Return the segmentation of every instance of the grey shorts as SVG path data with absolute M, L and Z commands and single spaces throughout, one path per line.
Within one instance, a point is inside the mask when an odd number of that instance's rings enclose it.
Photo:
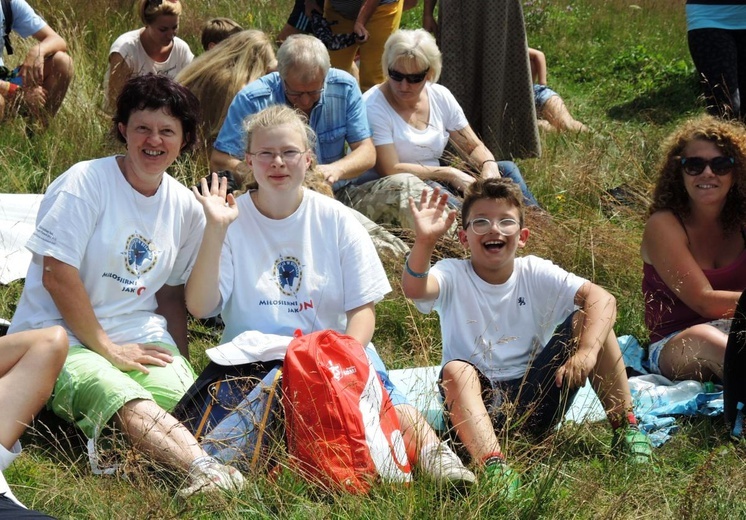
M 649 371 L 656 374 L 663 375 L 660 370 L 659 363 L 660 355 L 663 349 L 670 339 L 687 329 L 683 329 L 672 333 L 657 341 L 649 345 L 648 350 L 648 357 Z M 732 319 L 720 319 L 705 323 L 727 334 L 729 333 L 731 325 Z

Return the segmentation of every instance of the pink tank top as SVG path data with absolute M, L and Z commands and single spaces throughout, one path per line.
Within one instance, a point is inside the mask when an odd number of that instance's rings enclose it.
M 654 267 L 648 263 L 643 263 L 643 273 L 642 288 L 645 304 L 645 321 L 650 334 L 651 343 L 657 341 L 670 334 L 700 323 L 705 323 L 713 320 L 713 318 L 703 317 L 690 308 L 662 281 Z M 741 291 L 746 290 L 746 250 L 744 250 L 732 264 L 718 269 L 706 269 L 702 271 L 714 290 Z

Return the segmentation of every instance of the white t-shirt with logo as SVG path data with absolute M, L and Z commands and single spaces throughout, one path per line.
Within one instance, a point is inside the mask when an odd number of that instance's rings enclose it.
M 226 326 L 222 341 L 226 343 L 245 330 L 256 330 L 264 333 L 291 336 L 297 328 L 306 333 L 330 328 L 343 333 L 346 329 L 346 312 L 368 303 L 380 301 L 391 288 L 370 236 L 348 209 L 336 200 L 305 189 L 303 199 L 298 209 L 287 218 L 278 220 L 267 218 L 257 210 L 249 193 L 238 198 L 239 218 L 230 225 L 222 250 L 220 265 L 220 289 L 222 301 L 222 316 Z
M 195 259 L 204 226 L 204 212 L 190 190 L 165 173 L 155 196 L 147 197 L 134 190 L 124 177 L 114 156 L 79 163 L 57 178 L 49 187 L 41 203 L 34 232 L 27 245 L 33 256 L 22 295 L 10 328 L 12 332 L 65 324 L 51 297 L 42 284 L 42 260 L 46 255 L 77 268 L 95 313 L 104 330 L 115 343 L 156 342 L 175 344 L 166 329 L 166 320 L 156 313 L 156 292 L 165 284 L 173 286 L 185 283 Z M 81 344 L 79 340 L 68 330 L 71 345 Z
M 181 70 L 191 63 L 194 57 L 187 43 L 178 37 L 174 37 L 173 46 L 168 58 L 163 62 L 157 62 L 149 56 L 142 45 L 140 37 L 143 29 L 137 29 L 122 34 L 115 40 L 110 49 L 109 54 L 117 53 L 122 56 L 134 75 L 138 76 L 149 73 L 162 74 L 174 79 Z
M 566 271 L 550 261 L 529 255 L 515 259 L 513 273 L 505 283 L 497 285 L 489 284 L 476 274 L 470 259 L 447 259 L 437 262 L 429 272 L 437 279 L 440 289 L 438 298 L 430 302 L 422 300 L 414 302 L 421 312 L 428 313 L 434 309 L 439 314 L 443 345 L 442 364 L 452 360 L 464 360 L 474 365 L 490 380 L 503 381 L 521 378 L 524 374 L 530 359 L 543 349 L 555 330 L 576 308 L 574 301 L 575 295 L 586 280 Z

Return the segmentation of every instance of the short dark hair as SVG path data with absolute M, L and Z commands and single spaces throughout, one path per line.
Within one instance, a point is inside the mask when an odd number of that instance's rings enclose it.
M 115 113 L 113 117 L 113 133 L 121 143 L 126 141 L 117 128 L 119 123 L 127 124 L 132 112 L 142 110 L 156 110 L 163 109 L 167 113 L 181 122 L 184 135 L 184 144 L 183 151 L 189 151 L 195 147 L 197 140 L 197 128 L 200 121 L 200 111 L 198 99 L 185 87 L 164 75 L 150 73 L 145 75 L 132 77 L 126 82 L 117 100 Z
M 220 17 L 207 20 L 203 26 L 201 34 L 201 42 L 204 50 L 206 51 L 211 43 L 217 44 L 226 39 L 232 35 L 242 31 L 244 29 L 236 22 L 229 18 Z
M 483 199 L 505 200 L 515 207 L 519 210 L 519 224 L 523 228 L 525 212 L 524 197 L 519 185 L 510 179 L 504 178 L 490 178 L 486 179 L 478 179 L 471 184 L 467 189 L 462 204 L 462 226 L 467 227 L 470 209 L 476 201 Z

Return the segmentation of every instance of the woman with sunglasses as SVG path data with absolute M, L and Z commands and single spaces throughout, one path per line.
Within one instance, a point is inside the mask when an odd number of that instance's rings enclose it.
M 650 333 L 649 361 L 651 370 L 672 379 L 722 380 L 726 346 L 737 301 L 746 287 L 746 149 L 746 131 L 740 126 L 708 115 L 686 122 L 664 142 L 664 156 L 642 240 L 643 278 L 642 285 L 645 301 L 645 320 Z
M 436 187 L 449 193 L 449 205 L 453 210 L 461 206 L 457 197 L 475 180 L 475 175 L 467 170 L 474 170 L 481 177 L 507 177 L 519 184 L 528 205 L 538 205 L 526 186 L 516 165 L 508 161 L 498 162 L 472 129 L 457 101 L 448 89 L 436 83 L 441 73 L 441 55 L 433 36 L 423 29 L 397 31 L 387 40 L 382 58 L 385 81 L 363 94 L 376 148 L 376 168 L 365 173 L 336 196 L 376 222 L 414 228 L 408 205 L 409 195 L 418 198 L 427 184 L 432 188 Z M 449 141 L 465 162 L 461 168 L 441 165 L 441 158 Z
M 112 45 L 109 52 L 109 65 L 106 74 L 104 86 L 107 108 L 113 112 L 117 98 L 127 80 L 131 77 L 150 73 L 163 74 L 174 79 L 179 72 L 191 62 L 194 56 L 187 43 L 176 36 L 182 11 L 182 5 L 179 0 L 138 0 L 138 12 L 141 20 L 145 27 L 124 33 L 118 37 Z

